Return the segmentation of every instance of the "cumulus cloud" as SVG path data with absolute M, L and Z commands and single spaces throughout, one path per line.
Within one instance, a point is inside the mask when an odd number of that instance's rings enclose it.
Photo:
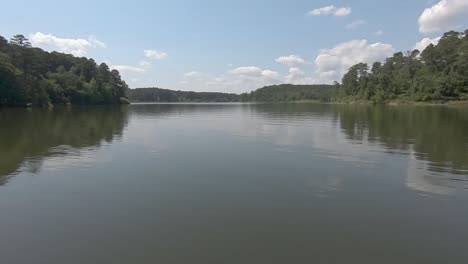
M 269 70 L 264 70 L 258 67 L 253 66 L 249 66 L 245 67 L 239 67 L 228 72 L 234 75 L 236 75 L 244 77 L 263 77 L 270 78 L 274 79 L 279 77 L 279 73 L 275 71 Z
M 93 36 L 89 36 L 88 39 L 72 38 L 62 38 L 55 36 L 51 34 L 45 34 L 41 32 L 37 32 L 29 35 L 29 39 L 34 46 L 43 48 L 43 49 L 61 52 L 75 55 L 76 56 L 85 56 L 90 48 L 106 48 L 106 44 L 98 40 Z
M 156 50 L 144 50 L 144 52 L 145 56 L 152 59 L 159 60 L 165 59 L 168 55 L 166 52 L 164 52 Z
M 285 76 L 284 80 L 285 80 L 286 83 L 297 83 L 304 77 L 305 73 L 300 69 L 296 67 L 291 67 L 289 70 L 289 74 Z
M 313 65 L 308 65 L 299 55 L 290 55 L 277 58 L 276 61 L 289 66 L 288 72 L 279 72 L 262 68 L 257 66 L 247 66 L 234 68 L 227 71 L 227 74 L 216 75 L 202 74 L 203 78 L 199 78 L 198 73 L 194 71 L 186 73 L 179 85 L 186 85 L 190 84 L 191 89 L 210 91 L 234 92 L 238 93 L 251 91 L 264 86 L 284 83 L 297 84 L 317 84 L 330 83 L 341 80 L 342 76 L 347 72 L 350 67 L 360 62 L 371 64 L 376 61 L 381 61 L 393 54 L 394 50 L 392 45 L 380 43 L 370 43 L 366 40 L 353 40 L 348 42 L 342 43 L 328 49 L 321 49 Z M 187 76 L 197 76 L 189 79 Z
M 120 72 L 133 73 L 142 73 L 146 71 L 146 69 L 138 67 L 125 65 L 111 65 L 110 68 L 113 69 L 114 69 Z
M 245 67 L 239 67 L 234 69 L 230 71 L 230 73 L 235 75 L 250 76 L 260 76 L 262 72 L 262 69 L 258 67 L 252 66 L 249 66 Z
M 336 7 L 332 5 L 323 7 L 315 9 L 314 9 L 308 12 L 309 15 L 317 16 L 326 15 L 331 15 L 343 17 L 341 16 L 347 16 L 351 14 L 352 10 L 350 7 Z
M 303 64 L 305 63 L 305 60 L 299 56 L 297 55 L 291 55 L 287 56 L 282 56 L 276 59 L 275 61 L 279 63 L 284 64 L 290 67 L 292 67 L 296 65 Z
M 340 79 L 349 68 L 354 65 L 361 62 L 370 64 L 376 61 L 381 61 L 390 56 L 394 53 L 394 49 L 392 45 L 378 42 L 377 43 L 369 44 L 367 40 L 353 40 L 351 41 L 339 44 L 330 49 L 325 49 L 321 50 L 315 61 L 317 75 L 322 78 L 322 81 L 332 81 Z
M 268 70 L 264 70 L 258 67 L 252 66 L 247 67 L 240 67 L 230 71 L 231 75 L 234 75 L 240 78 L 231 80 L 230 83 L 235 84 L 241 82 L 246 85 L 255 89 L 263 86 L 268 85 L 283 83 L 303 84 L 308 83 L 313 83 L 313 79 L 311 77 L 307 77 L 304 71 L 297 67 L 290 67 L 288 74 L 282 75 L 276 71 Z
M 442 37 L 437 37 L 435 38 L 424 38 L 416 44 L 414 48 L 420 51 L 420 52 L 424 51 L 425 48 L 431 44 L 436 45 L 438 44 L 441 38 Z
M 302 84 L 311 84 L 316 83 L 313 78 L 307 75 L 302 69 L 295 67 L 290 68 L 288 73 L 284 74 L 271 70 L 264 70 L 259 67 L 251 66 L 243 67 L 226 72 L 229 74 L 212 75 L 206 74 L 203 79 L 195 78 L 188 79 L 184 77 L 179 83 L 181 89 L 187 89 L 189 84 L 191 89 L 202 91 L 237 93 L 249 92 L 258 88 L 270 85 L 274 85 L 283 83 Z
M 345 28 L 350 29 L 356 29 L 365 24 L 367 23 L 363 20 L 358 19 L 360 20 L 356 20 L 346 25 Z
M 425 9 L 419 18 L 419 29 L 421 33 L 430 33 L 446 31 L 450 30 L 455 28 L 462 18 L 468 15 L 468 0 L 441 0 L 429 8 Z
M 339 44 L 329 49 L 321 49 L 316 59 L 314 65 L 305 64 L 304 60 L 300 57 L 296 55 L 284 56 L 276 59 L 277 62 L 290 66 L 287 72 L 278 72 L 255 66 L 247 66 L 235 68 L 226 72 L 229 74 L 213 75 L 204 75 L 204 79 L 192 78 L 187 83 L 187 77 L 195 74 L 197 72 L 189 72 L 184 75 L 184 79 L 179 85 L 189 85 L 195 89 L 200 90 L 213 91 L 234 92 L 238 93 L 251 91 L 264 86 L 284 83 L 297 84 L 315 84 L 330 83 L 340 80 L 350 67 L 360 62 L 371 64 L 376 61 L 381 61 L 393 54 L 394 50 L 392 45 L 380 43 L 370 43 L 366 40 L 355 40 Z
M 229 70 L 224 74 L 211 74 L 194 71 L 188 72 L 184 74 L 182 80 L 178 83 L 181 87 L 181 89 L 187 89 L 188 85 L 190 85 L 191 89 L 202 91 L 220 92 L 218 91 L 233 93 L 231 92 L 238 93 L 246 92 L 268 85 L 283 83 L 283 78 L 281 74 L 276 71 L 265 69 L 255 66 L 243 66 L 245 67 L 240 67 Z
M 280 76 L 278 72 L 270 70 L 263 70 L 262 72 L 262 76 L 269 78 L 274 79 L 278 78 Z

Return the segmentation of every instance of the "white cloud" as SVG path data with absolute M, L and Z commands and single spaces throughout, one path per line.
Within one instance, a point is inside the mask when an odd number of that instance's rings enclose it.
M 356 29 L 365 24 L 367 23 L 363 20 L 358 19 L 360 20 L 356 20 L 346 25 L 345 28 L 350 29 Z
M 352 10 L 350 7 L 336 7 L 332 5 L 330 6 L 323 7 L 315 9 L 314 9 L 308 12 L 309 15 L 317 16 L 326 15 L 343 16 L 347 16 L 351 14 Z
M 185 78 L 180 84 L 182 89 L 188 87 L 183 85 L 190 84 L 191 89 L 202 91 L 211 91 L 234 92 L 238 93 L 251 91 L 264 86 L 284 83 L 299 84 L 316 84 L 329 83 L 340 80 L 345 72 L 352 66 L 360 62 L 371 63 L 377 61 L 381 61 L 393 54 L 394 50 L 392 46 L 388 44 L 378 43 L 369 44 L 367 40 L 355 40 L 339 44 L 329 49 L 320 50 L 314 65 L 307 65 L 299 56 L 295 55 L 280 57 L 275 60 L 281 63 L 292 65 L 286 73 L 265 69 L 255 66 L 248 66 L 235 68 L 227 71 L 228 74 L 215 75 L 205 74 L 203 79 L 191 78 L 188 83 Z M 183 78 L 194 74 L 195 72 L 189 72 Z
M 78 39 L 66 38 L 60 38 L 51 34 L 46 34 L 39 32 L 29 35 L 29 39 L 34 46 L 43 48 L 43 49 L 56 51 L 75 55 L 76 56 L 85 56 L 90 48 L 106 48 L 106 44 L 98 40 L 94 36 L 90 36 L 88 39 L 84 39 L 76 38 Z
M 276 71 L 265 69 L 255 66 L 247 66 L 243 67 L 239 67 L 228 71 L 228 74 L 214 75 L 204 74 L 204 78 L 193 78 L 187 79 L 186 75 L 179 84 L 182 89 L 186 89 L 189 83 L 191 88 L 200 91 L 216 91 L 242 93 L 251 91 L 269 85 L 275 85 L 283 83 L 298 84 L 315 84 L 320 83 L 320 79 L 315 77 L 313 70 L 308 73 L 298 66 L 293 66 L 289 68 L 288 72 L 284 73 L 280 73 Z M 306 65 L 301 65 L 301 67 L 306 67 Z
M 230 73 L 235 75 L 252 76 L 260 76 L 262 73 L 262 69 L 258 67 L 252 66 L 249 66 L 245 67 L 239 67 L 234 69 L 230 71 Z
M 274 79 L 279 77 L 279 73 L 275 71 L 269 70 L 264 70 L 258 67 L 252 66 L 249 66 L 245 67 L 239 67 L 228 72 L 232 74 L 245 77 L 264 77 Z
M 145 61 L 141 61 L 139 64 L 141 67 L 148 68 L 152 66 L 151 62 Z
M 282 83 L 295 84 L 316 84 L 320 83 L 320 80 L 316 78 L 317 77 L 310 74 L 308 74 L 301 69 L 297 67 L 291 67 L 288 72 L 289 73 L 282 78 Z
M 168 55 L 166 52 L 164 52 L 156 50 L 144 50 L 144 52 L 145 56 L 152 59 L 159 60 L 165 59 Z
M 146 71 L 144 68 L 137 67 L 125 65 L 111 65 L 110 68 L 113 69 L 114 69 L 120 72 L 135 73 L 142 73 Z
M 205 82 L 206 85 L 213 86 L 213 85 L 218 86 L 222 85 L 229 80 L 225 79 L 227 78 L 221 77 L 214 77 Z
M 333 70 L 329 70 L 331 71 L 319 72 L 318 73 L 318 80 L 322 80 L 320 81 L 323 82 L 327 83 L 333 81 L 338 81 L 340 80 L 337 80 L 341 78 L 340 74 L 337 71 Z
M 316 74 L 320 77 L 322 82 L 338 80 L 346 73 L 351 66 L 361 62 L 370 64 L 376 61 L 381 61 L 393 54 L 394 48 L 389 44 L 384 44 L 379 42 L 371 44 L 369 44 L 367 40 L 353 40 L 351 41 L 339 44 L 330 49 L 325 49 L 321 50 L 315 61 L 316 69 Z
M 347 7 L 341 7 L 343 8 L 339 8 L 335 11 L 334 15 L 337 16 L 346 16 L 350 15 L 352 11 L 351 8 Z
M 88 39 L 88 40 L 92 45 L 94 47 L 107 48 L 107 45 L 104 43 L 100 41 L 94 36 L 91 35 Z
M 290 55 L 288 56 L 282 56 L 276 59 L 275 61 L 279 63 L 284 64 L 291 67 L 300 64 L 304 64 L 305 62 L 305 60 L 299 56 L 297 55 Z
M 392 46 L 388 44 L 378 43 L 369 44 L 367 40 L 355 40 L 339 44 L 329 49 L 320 50 L 314 65 L 307 65 L 303 59 L 296 55 L 285 56 L 275 59 L 279 62 L 290 66 L 287 72 L 278 72 L 255 66 L 248 66 L 235 68 L 227 71 L 228 74 L 215 75 L 207 74 L 202 74 L 203 78 L 198 78 L 200 73 L 193 72 L 189 72 L 184 75 L 184 79 L 179 84 L 182 89 L 188 89 L 186 85 L 190 85 L 190 89 L 201 91 L 212 91 L 233 92 L 237 93 L 248 92 L 264 86 L 284 83 L 297 84 L 315 84 L 330 83 L 341 80 L 343 74 L 347 72 L 350 67 L 360 62 L 364 62 L 370 64 L 376 61 L 381 61 L 393 54 L 394 50 Z M 196 76 L 198 77 L 188 79 L 188 76 Z
M 298 83 L 298 81 L 306 74 L 302 70 L 296 67 L 293 67 L 289 69 L 289 74 L 285 76 L 284 81 L 285 79 L 285 83 Z
M 293 67 L 289 69 L 289 73 L 293 75 L 298 76 L 304 75 L 304 72 L 300 69 L 296 67 Z
M 181 89 L 187 89 L 189 84 L 191 90 L 217 92 L 239 93 L 246 92 L 268 85 L 283 83 L 283 76 L 279 73 L 275 71 L 254 66 L 246 66 L 232 69 L 227 71 L 226 74 L 212 74 L 197 72 L 187 72 L 179 83 Z
M 263 70 L 262 72 L 262 76 L 273 79 L 275 79 L 279 77 L 279 73 L 275 71 L 269 70 Z
M 416 44 L 414 48 L 420 51 L 420 52 L 424 51 L 425 48 L 431 44 L 436 45 L 437 45 L 441 38 L 442 37 L 437 37 L 435 38 L 424 38 Z
M 430 33 L 446 31 L 454 29 L 459 21 L 468 14 L 468 0 L 442 0 L 428 8 L 426 8 L 419 18 L 419 29 L 421 33 Z

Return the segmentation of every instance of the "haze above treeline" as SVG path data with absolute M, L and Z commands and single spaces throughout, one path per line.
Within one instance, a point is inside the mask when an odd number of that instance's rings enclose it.
M 67 104 L 89 105 L 94 104 L 113 104 L 128 103 L 127 98 L 134 102 L 236 102 L 240 101 L 279 102 L 299 101 L 346 102 L 364 101 L 378 103 L 397 101 L 423 102 L 468 100 L 468 30 L 464 32 L 451 31 L 444 34 L 437 45 L 432 44 L 422 51 L 417 50 L 396 53 L 382 62 L 376 62 L 371 65 L 360 63 L 352 66 L 342 79 L 340 83 L 336 82 L 332 85 L 299 85 L 285 84 L 264 87 L 242 95 L 223 93 L 178 91 L 156 88 L 147 88 L 129 89 L 127 84 L 122 80 L 118 71 L 112 70 L 104 63 L 98 64 L 92 59 L 80 58 L 67 54 L 55 52 L 50 53 L 38 48 L 33 48 L 27 39 L 21 35 L 16 35 L 9 41 L 0 36 L 0 105 L 14 106 L 21 105 L 30 105 L 45 106 Z

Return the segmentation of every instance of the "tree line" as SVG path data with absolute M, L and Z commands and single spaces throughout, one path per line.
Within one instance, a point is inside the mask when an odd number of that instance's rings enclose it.
M 370 68 L 365 62 L 353 65 L 343 77 L 340 92 L 337 98 L 350 101 L 359 100 L 382 102 L 396 100 L 419 101 L 435 101 L 468 100 L 468 30 L 464 32 L 451 31 L 444 34 L 437 45 L 431 44 L 422 51 L 416 50 L 405 52 L 398 52 L 383 62 L 374 62 Z
M 382 62 L 374 62 L 371 67 L 365 63 L 359 63 L 351 67 L 343 77 L 341 85 L 337 82 L 333 85 L 280 85 L 264 87 L 252 92 L 240 95 L 242 101 L 282 102 L 308 100 L 327 102 L 347 102 L 364 101 L 378 103 L 393 101 L 443 101 L 468 100 L 468 30 L 464 32 L 451 31 L 444 34 L 437 45 L 431 44 L 422 51 L 416 50 L 396 53 Z
M 167 89 L 155 88 L 139 88 L 135 89 L 130 89 L 128 92 L 129 101 L 134 102 L 235 102 L 239 101 L 240 97 L 239 95 L 235 94 L 212 92 L 204 92 L 182 91 L 176 91 Z
M 435 101 L 468 100 L 468 30 L 464 32 L 451 31 L 444 34 L 437 45 L 430 44 L 422 51 L 416 50 L 397 53 L 382 62 L 375 62 L 370 66 L 365 63 L 359 63 L 351 67 L 341 80 L 341 85 L 337 82 L 333 85 L 296 85 L 288 84 L 268 86 L 241 95 L 224 93 L 178 91 L 156 88 L 129 89 L 126 83 L 122 80 L 118 71 L 112 70 L 104 63 L 97 65 L 94 60 L 55 52 L 46 52 L 38 48 L 33 48 L 28 40 L 22 35 L 16 35 L 9 41 L 0 36 L 0 105 L 31 105 L 70 104 L 113 104 L 127 102 L 126 95 L 133 102 L 256 102 L 278 102 L 301 101 L 340 102 L 367 101 L 376 103 L 400 100 L 405 101 Z
M 248 93 L 241 94 L 241 101 L 248 102 L 282 102 L 305 101 L 310 101 L 329 102 L 333 101 L 339 89 L 339 85 L 337 83 L 334 85 L 299 85 L 287 84 L 267 86 Z
M 43 106 L 66 104 L 75 104 L 79 105 L 90 104 L 116 104 L 129 102 L 125 99 L 128 86 L 122 79 L 118 71 L 112 70 L 104 63 L 97 65 L 93 59 L 75 57 L 71 55 L 57 52 L 47 52 L 39 48 L 32 47 L 28 39 L 21 35 L 16 35 L 8 41 L 0 35 L 0 105 L 15 106 L 28 106 L 32 105 Z
M 468 100 L 468 30 L 464 32 L 451 31 L 444 34 L 437 45 L 431 44 L 422 51 L 416 50 L 396 53 L 382 62 L 374 62 L 371 67 L 365 63 L 359 63 L 351 67 L 343 77 L 341 84 L 336 82 L 332 85 L 297 85 L 287 84 L 267 86 L 239 96 L 232 94 L 215 93 L 205 97 L 204 93 L 185 92 L 157 89 L 142 89 L 138 91 L 131 91 L 130 99 L 138 101 L 165 101 L 169 102 L 186 101 L 232 101 L 255 102 L 280 102 L 303 101 L 338 102 L 350 102 L 363 101 L 377 103 L 382 103 L 394 101 L 411 101 L 415 102 Z M 183 94 L 189 96 L 179 96 Z

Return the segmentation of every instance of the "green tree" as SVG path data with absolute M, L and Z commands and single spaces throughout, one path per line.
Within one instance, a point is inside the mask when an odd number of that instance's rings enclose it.
M 103 64 L 97 66 L 94 60 L 85 58 L 78 58 L 71 55 L 55 52 L 50 53 L 31 46 L 28 40 L 22 35 L 14 35 L 9 44 L 4 38 L 0 36 L 0 105 L 26 105 L 47 106 L 51 104 L 113 104 L 125 102 L 122 98 L 126 96 L 126 91 L 128 87 L 117 71 L 111 71 L 107 65 Z
M 14 45 L 17 45 L 21 47 L 31 47 L 31 43 L 29 41 L 25 36 L 21 34 L 16 34 L 18 35 L 15 35 L 11 38 L 10 43 Z
M 417 50 L 405 52 L 399 52 L 386 59 L 384 63 L 377 62 L 373 64 L 370 72 L 366 71 L 365 65 L 361 63 L 353 66 L 344 76 L 342 88 L 345 99 L 360 99 L 378 102 L 388 100 L 409 100 L 418 101 L 441 100 L 454 100 L 467 99 L 468 89 L 468 38 L 466 33 L 452 31 L 445 33 L 437 45 L 431 44 L 421 52 Z

